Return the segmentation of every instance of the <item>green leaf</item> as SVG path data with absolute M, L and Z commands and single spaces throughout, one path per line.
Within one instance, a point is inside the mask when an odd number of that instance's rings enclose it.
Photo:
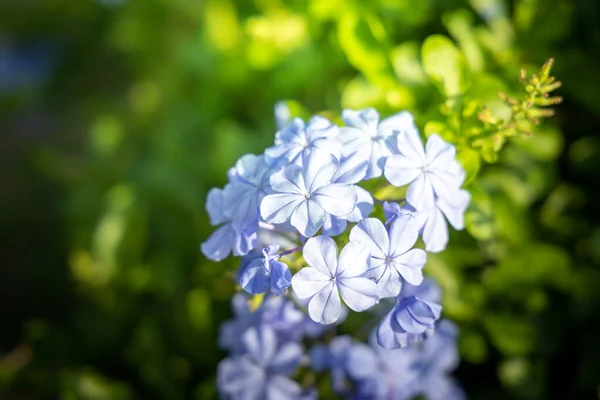
M 452 143 L 456 143 L 457 137 L 456 133 L 445 123 L 440 121 L 430 121 L 426 123 L 424 130 L 426 138 L 433 134 L 437 134 L 441 137 L 446 141 Z
M 424 71 L 419 58 L 419 43 L 412 41 L 403 43 L 393 48 L 390 54 L 390 56 L 395 74 L 401 81 L 410 84 L 427 84 L 428 78 Z
M 466 172 L 465 185 L 470 184 L 477 175 L 479 171 L 481 163 L 479 152 L 470 148 L 466 146 L 461 146 L 458 152 L 457 156 L 458 160 L 461 164 Z
M 532 136 L 517 136 L 512 139 L 517 146 L 523 149 L 538 160 L 547 162 L 555 160 L 561 153 L 563 148 L 563 138 L 561 133 L 556 127 L 549 127 L 537 130 Z
M 479 240 L 487 240 L 494 236 L 494 222 L 491 199 L 487 193 L 479 189 L 473 189 L 471 192 L 471 203 L 465 214 L 465 225 L 468 232 L 474 237 Z
M 388 51 L 386 46 L 387 36 L 384 28 L 380 20 L 375 16 L 371 14 L 366 14 L 360 15 L 357 10 L 345 14 L 341 17 L 338 27 L 338 36 L 340 45 L 350 63 L 361 72 L 369 81 L 378 86 L 384 88 L 394 87 L 395 83 L 395 79 L 391 63 L 387 55 Z
M 490 336 L 491 341 L 498 350 L 505 355 L 516 356 L 528 354 L 533 348 L 536 341 L 536 338 L 533 326 L 531 322 L 514 314 L 489 314 L 484 317 L 484 325 Z
M 464 58 L 462 54 L 450 39 L 441 35 L 432 35 L 427 38 L 423 44 L 421 52 L 423 67 L 426 73 L 429 77 L 440 89 L 447 98 L 462 95 L 467 87 L 467 70 Z

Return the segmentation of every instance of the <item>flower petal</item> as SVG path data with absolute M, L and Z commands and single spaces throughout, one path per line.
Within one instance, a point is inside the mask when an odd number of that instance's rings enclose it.
M 360 242 L 355 241 L 351 241 L 344 246 L 340 253 L 338 262 L 337 275 L 341 278 L 347 278 L 363 276 L 369 268 L 368 262 L 370 256 L 368 247 Z
M 270 176 L 270 184 L 273 191 L 283 193 L 298 194 L 304 196 L 307 192 L 307 186 L 304 177 L 304 171 L 299 165 L 291 164 Z
M 314 268 L 323 274 L 329 277 L 332 277 L 336 275 L 338 266 L 337 251 L 337 246 L 334 240 L 329 237 L 322 235 L 308 239 L 303 250 L 303 256 L 308 265 Z
M 413 218 L 407 217 L 405 218 L 395 218 L 392 222 L 389 228 L 390 245 L 389 254 L 390 256 L 395 257 L 404 253 L 414 246 L 418 238 L 418 229 Z
M 295 400 L 299 398 L 302 390 L 299 384 L 286 376 L 278 374 L 269 376 L 266 385 L 266 392 L 265 397 L 257 398 L 251 400 Z
M 277 374 L 290 374 L 294 372 L 298 366 L 303 356 L 302 347 L 297 343 L 291 342 L 283 345 L 279 348 L 269 368 L 270 371 Z
M 379 266 L 369 269 L 365 275 L 373 279 L 377 283 L 379 298 L 397 297 L 401 290 L 402 284 L 400 276 L 396 269 L 383 262 Z
M 208 193 L 206 203 L 206 210 L 209 216 L 211 225 L 219 225 L 225 222 L 229 219 L 223 212 L 225 204 L 223 200 L 223 190 L 218 188 L 212 188 Z
M 257 327 L 252 327 L 245 331 L 242 336 L 242 340 L 246 349 L 247 353 L 256 364 L 266 367 L 271 363 L 276 354 L 277 348 L 277 338 L 275 333 L 271 328 L 264 326 Z
M 349 237 L 351 241 L 357 241 L 362 243 L 368 247 L 372 258 L 375 257 L 383 259 L 387 256 L 389 245 L 389 239 L 388 234 L 382 222 L 375 218 L 368 218 L 361 221 L 354 227 L 352 229 Z
M 312 193 L 319 188 L 330 183 L 337 171 L 338 165 L 338 161 L 333 155 L 326 151 L 319 149 L 314 149 L 310 153 L 305 161 L 304 168 L 304 180 L 309 193 Z
M 357 194 L 357 199 L 355 207 L 353 211 L 346 217 L 348 221 L 353 222 L 358 222 L 363 219 L 367 218 L 371 213 L 373 209 L 374 203 L 373 198 L 370 193 L 366 190 L 359 186 L 354 186 Z
M 378 129 L 381 133 L 381 131 L 401 131 L 412 130 L 416 131 L 417 128 L 414 122 L 414 118 L 410 112 L 406 111 L 403 111 L 398 113 L 384 119 L 379 123 Z
M 330 283 L 317 293 L 310 301 L 308 307 L 309 316 L 316 322 L 323 324 L 331 324 L 335 322 L 339 319 L 341 311 L 341 303 L 337 287 L 331 280 Z
M 230 224 L 227 224 L 220 227 L 215 231 L 212 234 L 201 246 L 202 253 L 209 259 L 215 261 L 220 261 L 227 257 L 231 251 L 234 231 Z
M 423 229 L 422 238 L 425 243 L 427 251 L 434 253 L 439 252 L 445 249 L 449 239 L 449 236 L 447 224 L 440 210 L 437 208 L 427 213 L 427 219 Z
M 227 206 L 224 211 L 226 215 L 230 217 L 232 221 L 232 225 L 237 232 L 242 230 L 257 218 L 258 210 L 258 198 L 259 194 L 257 188 L 244 183 L 232 183 L 227 185 L 223 193 L 223 200 Z
M 433 134 L 428 137 L 425 150 L 427 163 L 431 168 L 435 168 L 446 163 L 450 162 L 456 158 L 456 148 L 452 145 L 446 142 L 437 134 Z
M 296 194 L 291 194 L 279 193 L 266 196 L 262 201 L 260 207 L 260 212 L 262 217 L 266 222 L 276 224 L 281 224 L 291 219 L 294 212 L 301 204 L 305 200 L 304 196 Z
M 406 201 L 419 211 L 425 211 L 434 207 L 434 190 L 428 173 L 424 173 L 419 175 L 410 185 L 407 191 L 406 197 Z
M 424 250 L 418 249 L 412 249 L 407 252 L 395 258 L 393 264 L 396 269 L 403 279 L 412 285 L 419 285 L 423 280 L 422 270 L 426 261 L 427 256 Z
M 412 314 L 408 311 L 408 304 L 401 304 L 394 310 L 396 310 L 393 316 L 401 328 L 408 333 L 417 334 L 425 333 L 431 326 L 422 324 L 414 318 Z M 406 301 L 411 301 L 410 299 L 406 299 Z
M 397 140 L 397 145 L 399 152 L 407 158 L 419 164 L 419 166 L 425 165 L 426 156 L 424 151 L 422 142 L 419 134 L 416 129 L 408 129 L 399 133 Z
M 374 281 L 364 277 L 350 277 L 348 278 L 341 276 L 337 279 L 338 283 L 338 288 L 342 298 L 347 306 L 358 313 L 372 307 L 377 303 L 379 299 L 377 285 Z
M 342 119 L 346 125 L 363 131 L 367 134 L 372 134 L 373 136 L 376 132 L 379 119 L 379 115 L 377 111 L 373 108 L 365 108 L 367 109 L 357 110 L 346 109 L 342 111 Z
M 350 214 L 355 208 L 357 198 L 357 194 L 354 185 L 338 184 L 330 184 L 321 187 L 311 195 L 311 199 L 320 205 L 326 212 L 339 217 L 344 217 Z
M 397 187 L 402 187 L 412 182 L 422 174 L 421 165 L 418 163 L 400 154 L 396 154 L 388 157 L 385 163 L 384 174 L 387 180 L 393 185 Z
M 322 228 L 322 234 L 332 237 L 336 236 L 340 234 L 346 230 L 347 224 L 347 220 L 343 217 L 337 217 L 327 213 L 325 221 Z
M 468 206 L 471 197 L 468 191 L 460 189 L 453 195 L 448 198 L 440 199 L 437 200 L 437 207 L 441 210 L 448 220 L 448 221 L 456 230 L 460 230 L 464 229 L 464 214 Z
M 314 201 L 310 200 L 303 200 L 294 210 L 290 220 L 291 225 L 295 227 L 298 231 L 301 234 L 305 237 L 310 237 L 314 236 L 324 223 L 326 214 L 322 207 Z
M 306 299 L 313 296 L 327 286 L 331 281 L 331 277 L 325 275 L 316 269 L 314 268 L 306 267 L 294 274 L 291 280 L 291 283 L 295 293 L 301 299 Z
M 337 172 L 332 181 L 334 183 L 354 184 L 362 180 L 365 176 L 367 170 L 368 164 L 363 155 L 357 151 L 343 158 L 339 165 Z
M 396 333 L 400 328 L 394 316 L 396 309 L 392 309 L 380 322 L 377 327 L 376 332 L 377 343 L 382 347 L 388 350 L 406 346 L 408 343 L 407 337 L 404 337 L 404 340 L 400 340 L 403 336 Z
M 220 362 L 218 368 L 218 375 L 217 386 L 221 392 L 233 395 L 243 393 L 250 398 L 259 398 L 264 386 L 264 374 L 261 368 L 250 361 L 249 357 L 241 357 L 237 358 L 227 358 Z
M 270 288 L 270 278 L 267 273 L 265 266 L 264 267 L 265 259 L 263 258 L 260 258 L 253 260 L 249 263 L 245 267 L 241 273 L 240 280 L 240 284 L 245 291 L 251 294 L 258 294 L 267 292 Z
M 270 287 L 271 291 L 276 295 L 281 295 L 291 284 L 291 280 L 292 278 L 291 273 L 288 267 L 285 263 L 277 261 L 273 261 L 271 266 Z

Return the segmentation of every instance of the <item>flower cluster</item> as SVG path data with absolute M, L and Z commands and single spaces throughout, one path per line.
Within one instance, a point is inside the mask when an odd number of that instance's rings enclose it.
M 233 357 L 222 362 L 219 369 L 219 389 L 229 399 L 298 399 L 317 395 L 288 378 L 303 362 L 301 342 L 304 337 L 318 337 L 332 324 L 341 323 L 349 309 L 356 312 L 368 311 L 381 320 L 372 335 L 369 360 L 381 367 L 363 372 L 378 375 L 366 377 L 344 365 L 342 375 L 356 381 L 354 387 L 371 393 L 357 398 L 390 398 L 385 393 L 407 393 L 403 398 L 426 392 L 416 381 L 401 387 L 383 388 L 392 369 L 386 360 L 398 358 L 416 360 L 428 351 L 419 343 L 431 335 L 439 322 L 441 307 L 431 283 L 424 283 L 423 270 L 428 253 L 444 250 L 449 238 L 447 220 L 456 230 L 464 227 L 463 215 L 470 200 L 469 193 L 460 188 L 466 175 L 457 160 L 455 148 L 436 135 L 431 135 L 424 146 L 411 114 L 403 112 L 382 120 L 374 109 L 343 111 L 341 127 L 318 115 L 306 122 L 298 118 L 286 122 L 287 110 L 279 104 L 275 111 L 280 123 L 273 146 L 266 149 L 263 155 L 244 155 L 228 173 L 228 184 L 222 189 L 211 189 L 206 206 L 212 225 L 219 226 L 201 248 L 207 258 L 218 261 L 230 255 L 243 256 L 237 280 L 243 290 L 263 300 L 259 309 L 251 313 L 242 294 L 234 297 L 235 319 L 226 323 L 222 329 L 221 344 L 231 352 Z M 406 199 L 391 201 L 376 198 L 377 189 L 390 185 L 398 188 L 405 187 Z M 341 337 L 348 346 L 364 356 L 366 345 L 353 344 Z M 327 357 L 334 361 L 340 351 L 332 341 Z M 331 377 L 339 375 L 338 367 L 329 362 Z M 420 236 L 426 249 L 417 248 Z M 421 350 L 395 350 L 416 346 Z

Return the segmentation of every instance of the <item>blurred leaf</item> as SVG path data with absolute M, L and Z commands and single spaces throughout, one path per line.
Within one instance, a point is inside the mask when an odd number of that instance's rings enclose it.
M 405 42 L 395 47 L 391 50 L 390 57 L 394 71 L 399 80 L 404 83 L 422 85 L 427 83 L 428 79 L 422 66 L 420 60 L 420 48 L 418 42 L 414 42 Z
M 371 82 L 381 88 L 386 88 L 393 87 L 395 83 L 393 71 L 390 61 L 388 57 L 387 40 L 385 29 L 381 22 L 375 15 L 356 10 L 354 11 L 345 13 L 340 19 L 338 27 L 338 38 L 340 45 L 349 61 L 353 66 L 363 73 L 366 78 Z
M 444 36 L 440 35 L 431 35 L 424 42 L 421 51 L 423 66 L 426 73 L 429 77 L 440 89 L 446 97 L 451 98 L 461 95 L 467 90 L 467 70 L 463 56 L 451 40 Z
M 489 313 L 483 317 L 483 323 L 494 346 L 502 353 L 508 356 L 516 356 L 528 354 L 533 349 L 536 339 L 535 333 L 532 322 L 523 317 L 519 317 L 513 314 L 493 314 Z
M 460 162 L 466 173 L 464 185 L 467 186 L 472 182 L 477 175 L 479 171 L 481 163 L 480 158 L 479 152 L 476 151 L 466 146 L 462 146 L 458 152 L 457 157 L 458 161 Z
M 488 194 L 482 190 L 477 188 L 470 189 L 471 195 L 471 203 L 465 214 L 465 225 L 468 232 L 479 240 L 487 240 L 493 237 L 494 233 L 494 219 L 491 200 Z
M 556 127 L 546 127 L 537 130 L 533 135 L 527 137 L 523 136 L 518 136 L 510 140 L 518 146 L 539 160 L 546 162 L 552 161 L 559 157 L 563 149 L 563 138 L 561 133 Z

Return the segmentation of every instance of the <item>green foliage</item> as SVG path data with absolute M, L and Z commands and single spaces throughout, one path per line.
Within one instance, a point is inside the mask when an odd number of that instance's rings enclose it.
M 124 399 L 216 399 L 215 367 L 223 355 L 217 347 L 218 325 L 229 317 L 237 260 L 215 263 L 203 259 L 198 246 L 212 231 L 203 208 L 207 190 L 225 183 L 227 169 L 243 154 L 261 151 L 274 140 L 273 105 L 284 98 L 295 117 L 318 112 L 335 119 L 343 108 L 377 107 L 384 116 L 406 109 L 413 113 L 424 136 L 436 133 L 456 145 L 472 197 L 464 232 L 452 232 L 448 250 L 430 257 L 424 270 L 444 288 L 444 315 L 459 324 L 462 362 L 457 375 L 472 399 L 582 398 L 596 395 L 600 368 L 597 346 L 600 216 L 597 206 L 600 144 L 597 140 L 600 48 L 596 33 L 600 7 L 596 1 L 542 0 L 506 3 L 500 0 L 444 1 L 377 0 L 368 2 L 319 0 L 282 2 L 273 0 L 131 1 L 110 8 L 97 2 L 37 1 L 35 13 L 26 6 L 0 5 L 0 20 L 14 44 L 49 43 L 57 49 L 55 67 L 44 82 L 13 92 L 2 92 L 4 78 L 0 70 L 0 108 L 6 112 L 7 140 L 2 147 L 3 198 L 0 206 L 7 260 L 0 273 L 2 303 L 7 305 L 0 349 L 0 398 Z M 561 98 L 552 94 L 560 85 L 552 76 L 551 67 L 564 83 L 565 104 L 556 108 L 558 118 L 548 118 Z M 405 192 L 388 186 L 376 194 L 381 199 L 401 199 Z

